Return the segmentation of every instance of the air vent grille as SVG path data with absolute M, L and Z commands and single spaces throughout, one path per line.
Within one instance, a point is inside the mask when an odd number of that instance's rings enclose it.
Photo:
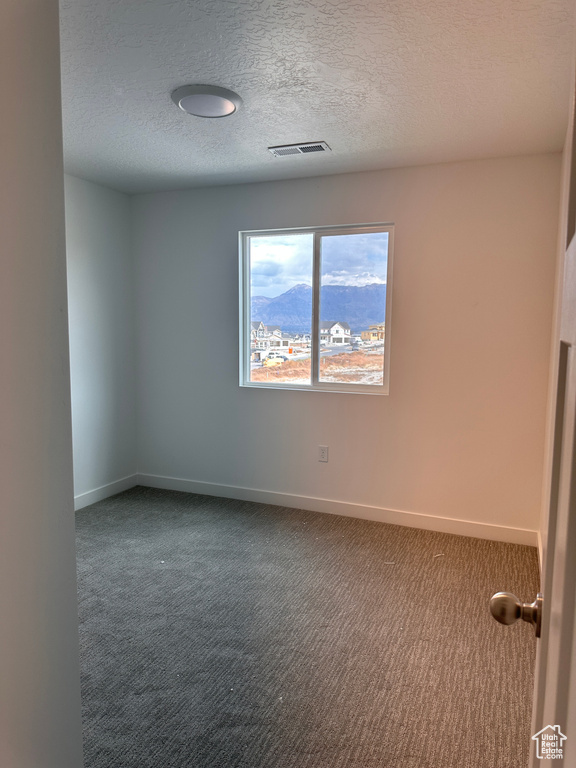
M 308 142 L 310 143 L 276 146 L 267 148 L 275 157 L 281 157 L 291 155 L 305 154 L 331 151 L 331 149 L 326 142 Z
M 278 148 L 271 148 L 271 151 L 277 156 L 283 156 L 290 155 L 301 154 L 300 150 L 296 147 L 280 147 Z
M 321 152 L 326 151 L 324 147 L 320 144 L 317 144 L 313 145 L 309 145 L 300 147 L 301 152 L 304 153 L 317 152 Z

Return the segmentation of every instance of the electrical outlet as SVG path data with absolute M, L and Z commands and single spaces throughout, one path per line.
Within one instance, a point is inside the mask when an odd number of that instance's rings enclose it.
M 321 462 L 328 462 L 329 459 L 328 454 L 328 446 L 323 445 L 319 445 L 321 446 L 318 446 L 318 461 Z

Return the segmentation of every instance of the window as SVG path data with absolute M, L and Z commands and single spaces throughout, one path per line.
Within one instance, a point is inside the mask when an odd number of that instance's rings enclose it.
M 241 386 L 387 394 L 389 379 L 391 291 L 393 229 L 391 225 L 376 224 L 371 225 L 240 232 L 241 265 L 240 382 Z

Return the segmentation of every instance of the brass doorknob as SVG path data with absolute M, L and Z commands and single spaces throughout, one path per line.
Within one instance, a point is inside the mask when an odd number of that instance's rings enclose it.
M 540 637 L 543 595 L 539 593 L 533 603 L 522 603 L 514 594 L 507 592 L 498 592 L 491 597 L 490 604 L 490 610 L 493 617 L 499 622 L 506 625 L 510 625 L 516 622 L 520 618 L 534 625 L 536 637 Z

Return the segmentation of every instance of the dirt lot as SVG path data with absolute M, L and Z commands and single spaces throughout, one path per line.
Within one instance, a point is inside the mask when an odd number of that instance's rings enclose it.
M 383 354 L 373 354 L 360 351 L 355 351 L 350 353 L 343 353 L 321 359 L 320 380 L 328 382 L 374 384 L 382 383 L 383 359 Z M 251 381 L 257 382 L 309 384 L 311 360 L 306 359 L 287 361 L 278 366 L 258 368 L 251 371 Z

